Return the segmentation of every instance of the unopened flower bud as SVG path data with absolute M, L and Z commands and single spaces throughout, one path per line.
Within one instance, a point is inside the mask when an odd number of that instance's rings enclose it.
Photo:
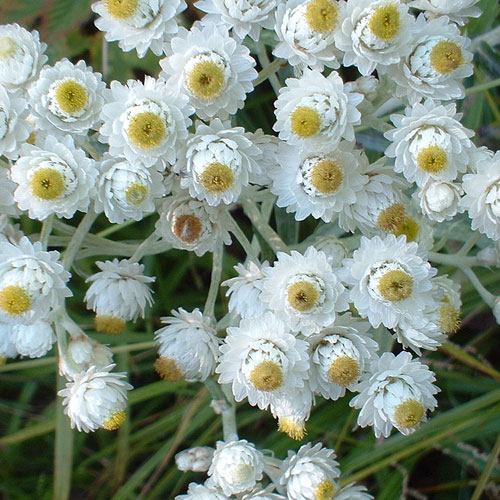
M 178 469 L 184 472 L 190 471 L 197 472 L 205 472 L 209 469 L 213 456 L 215 450 L 210 447 L 203 446 L 201 447 L 196 447 L 184 450 L 181 452 L 175 455 L 175 459 Z

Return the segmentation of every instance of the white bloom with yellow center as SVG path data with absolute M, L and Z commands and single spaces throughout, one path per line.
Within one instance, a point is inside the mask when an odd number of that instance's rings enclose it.
M 73 375 L 72 380 L 66 384 L 66 388 L 59 391 L 58 395 L 63 397 L 64 412 L 71 419 L 71 428 L 76 428 L 80 431 L 88 432 L 103 428 L 107 430 L 114 430 L 120 427 L 126 418 L 127 398 L 127 391 L 134 388 L 124 380 L 128 374 L 124 372 L 110 372 L 116 366 L 112 364 L 101 369 L 93 365 L 85 371 Z
M 282 471 L 282 475 L 279 481 L 280 485 L 286 493 L 288 500 L 332 500 L 339 488 L 336 480 L 340 476 L 340 472 L 334 451 L 327 448 L 323 448 L 321 442 L 313 446 L 309 443 L 300 448 L 297 452 L 289 451 L 287 459 L 284 460 L 281 467 Z
M 480 0 L 412 0 L 409 4 L 410 7 L 425 11 L 425 14 L 430 18 L 442 16 L 446 16 L 452 21 L 460 25 L 464 25 L 467 21 L 469 17 L 479 17 L 482 12 L 480 8 L 475 6 Z
M 141 162 L 148 165 L 160 157 L 172 164 L 176 162 L 178 149 L 188 136 L 187 127 L 191 125 L 189 117 L 193 112 L 187 101 L 187 97 L 174 95 L 169 85 L 163 80 L 146 76 L 144 83 L 130 79 L 125 86 L 116 81 L 112 82 L 107 104 L 102 108 L 102 116 L 103 124 L 100 129 L 99 141 L 109 144 L 109 153 L 114 156 L 123 156 L 131 162 Z
M 273 127 L 281 139 L 294 145 L 300 145 L 311 144 L 315 146 L 319 143 L 328 143 L 332 148 L 342 140 L 354 141 L 354 125 L 359 125 L 361 116 L 357 108 L 363 99 L 362 95 L 350 91 L 337 72 L 332 71 L 328 77 L 323 76 L 319 71 L 306 70 L 301 78 L 290 78 L 286 80 L 286 86 L 281 88 L 278 98 L 275 102 L 275 114 L 277 120 Z
M 231 237 L 227 229 L 221 221 L 221 212 L 226 208 L 222 206 L 212 207 L 205 202 L 191 198 L 188 193 L 182 192 L 168 197 L 163 203 L 159 211 L 159 218 L 155 226 L 157 234 L 166 242 L 171 244 L 173 248 L 194 251 L 197 256 L 201 256 L 206 252 L 213 252 L 217 244 L 222 241 L 226 245 L 231 244 Z
M 433 409 L 438 405 L 434 396 L 440 389 L 432 383 L 435 379 L 435 375 L 426 365 L 414 360 L 409 352 L 402 352 L 396 356 L 392 353 L 386 352 L 371 365 L 371 372 L 365 374 L 356 389 L 361 393 L 350 401 L 350 406 L 361 409 L 357 422 L 361 427 L 372 426 L 376 437 L 388 437 L 393 427 L 403 434 L 408 435 L 414 432 L 422 421 L 426 421 L 426 412 Z
M 43 68 L 37 81 L 28 88 L 31 111 L 37 128 L 41 130 L 47 130 L 52 133 L 57 132 L 69 133 L 79 135 L 86 135 L 88 131 L 96 126 L 104 103 L 105 84 L 100 73 L 94 72 L 82 59 L 75 65 L 65 58 L 53 65 Z
M 178 32 L 178 26 L 175 17 L 188 7 L 183 0 L 102 0 L 91 5 L 92 10 L 100 16 L 95 22 L 96 27 L 105 33 L 105 39 L 109 42 L 118 41 L 119 46 L 125 53 L 135 48 L 140 58 L 144 57 L 149 48 L 157 56 L 163 55 L 167 42 Z
M 175 500 L 229 500 L 229 498 L 220 491 L 205 485 L 199 484 L 193 482 L 189 484 L 187 494 L 175 496 Z
M 159 62 L 163 71 L 159 74 L 166 79 L 168 85 L 180 94 L 187 95 L 198 116 L 203 119 L 209 119 L 215 116 L 225 119 L 243 107 L 247 94 L 253 90 L 253 81 L 257 76 L 254 59 L 250 55 L 250 50 L 239 41 L 230 37 L 226 26 L 222 25 L 218 26 L 211 23 L 204 27 L 195 22 L 190 31 L 180 27 L 178 36 L 174 37 L 167 49 L 167 57 Z
M 362 374 L 366 371 L 378 348 L 378 344 L 373 340 L 368 332 L 370 323 L 352 317 L 350 312 L 337 317 L 333 325 L 323 330 L 318 334 L 309 339 L 311 346 L 311 369 L 309 382 L 312 390 L 327 399 L 336 400 L 345 395 L 346 390 L 352 391 Z
M 279 166 L 269 171 L 272 182 L 270 189 L 272 193 L 278 196 L 276 203 L 278 207 L 286 207 L 287 212 L 295 213 L 296 220 L 303 220 L 311 215 L 316 219 L 321 218 L 325 223 L 335 220 L 340 212 L 344 211 L 345 206 L 352 205 L 356 203 L 358 193 L 368 181 L 368 177 L 361 173 L 360 164 L 363 160 L 361 153 L 353 149 L 353 144 L 342 140 L 337 146 L 332 147 L 325 145 L 321 147 L 302 147 L 281 143 L 277 157 Z
M 227 336 L 220 348 L 221 356 L 216 371 L 219 375 L 219 383 L 232 384 L 232 390 L 237 402 L 247 398 L 250 405 L 258 407 L 263 410 L 283 397 L 288 397 L 304 387 L 309 365 L 307 351 L 307 344 L 304 340 L 298 339 L 289 331 L 285 324 L 271 313 L 267 312 L 259 318 L 241 320 L 239 327 L 231 327 L 227 329 Z
M 397 83 L 396 96 L 408 101 L 412 104 L 426 98 L 436 100 L 462 99 L 466 94 L 461 80 L 473 74 L 472 54 L 468 49 L 471 40 L 461 36 L 458 27 L 445 16 L 428 22 L 422 13 L 416 20 L 413 36 L 408 45 L 411 50 L 409 54 L 403 57 L 400 62 L 385 68 L 389 78 Z
M 12 332 L 10 336 L 10 340 L 13 344 L 20 355 L 32 358 L 38 358 L 44 356 L 52 347 L 56 339 L 53 329 L 48 321 L 43 320 L 39 320 L 34 323 L 27 325 L 20 324 L 12 326 Z
M 344 52 L 343 63 L 345 67 L 355 65 L 363 76 L 370 75 L 376 69 L 396 63 L 409 54 L 411 49 L 409 44 L 412 34 L 414 19 L 408 12 L 408 7 L 402 0 L 349 0 L 341 27 L 336 33 L 335 41 L 338 48 Z
M 59 262 L 59 252 L 55 251 L 46 252 L 42 250 L 42 245 L 39 241 L 32 244 L 28 238 L 23 236 L 17 245 L 6 241 L 0 243 L 0 321 L 12 324 L 31 324 L 38 320 L 47 318 L 51 311 L 61 305 L 65 298 L 73 295 L 66 285 L 70 275 Z
M 0 166 L 0 213 L 3 215 L 19 215 L 20 213 L 15 201 L 14 196 L 14 192 L 17 186 L 14 182 L 10 180 L 10 171 L 7 167 Z
M 436 105 L 433 101 L 427 100 L 422 104 L 418 103 L 406 108 L 405 115 L 390 115 L 395 128 L 383 134 L 391 143 L 384 153 L 388 156 L 395 158 L 395 171 L 402 173 L 409 182 L 416 182 L 418 186 L 423 186 L 430 177 L 444 181 L 453 181 L 459 173 L 465 172 L 469 161 L 468 152 L 473 145 L 470 139 L 474 135 L 473 131 L 465 128 L 459 121 L 462 115 L 456 112 L 456 104 L 442 105 Z
M 19 89 L 24 89 L 37 78 L 40 71 L 43 65 L 47 60 L 47 56 L 43 54 L 47 46 L 46 44 L 40 42 L 38 31 L 29 32 L 17 24 L 0 25 L 0 84 L 5 86 L 9 90 Z
M 344 2 L 336 0 L 289 0 L 279 3 L 276 13 L 276 20 L 275 29 L 278 39 L 278 43 L 273 51 L 274 56 L 286 59 L 293 66 L 300 71 L 306 67 L 321 71 L 326 67 L 337 69 L 340 65 L 338 61 L 339 53 L 334 42 L 334 35 L 340 28 L 344 14 Z
M 7 92 L 4 87 L 0 85 L 0 156 L 4 156 L 11 159 L 16 159 L 19 154 L 19 145 L 28 139 L 30 133 L 28 125 L 25 119 L 27 115 L 27 101 L 21 96 L 19 92 Z
M 391 234 L 382 239 L 377 236 L 370 239 L 362 236 L 359 248 L 353 252 L 353 257 L 344 261 L 343 280 L 350 285 L 350 298 L 362 318 L 367 317 L 373 327 L 377 328 L 381 323 L 388 328 L 393 328 L 403 319 L 414 315 L 432 301 L 430 293 L 432 286 L 430 278 L 436 274 L 436 269 L 432 268 L 429 263 L 420 256 L 418 246 L 415 242 L 407 243 L 404 236 L 395 237 Z
M 295 332 L 299 332 L 306 336 L 316 333 L 333 322 L 337 312 L 346 310 L 348 305 L 344 286 L 329 264 L 326 254 L 310 246 L 303 255 L 293 250 L 290 255 L 282 252 L 277 253 L 277 261 L 265 271 L 266 275 L 260 297 L 264 304 L 291 328 Z
M 274 20 L 274 13 L 278 0 L 200 0 L 195 4 L 198 9 L 207 13 L 201 20 L 203 25 L 214 24 L 218 25 L 222 24 L 233 30 L 233 35 L 243 40 L 248 34 L 254 41 L 258 41 L 262 28 L 272 29 Z
M 155 211 L 154 200 L 162 197 L 166 193 L 162 175 L 155 166 L 147 167 L 137 163 L 133 164 L 124 158 L 115 158 L 105 154 L 99 166 L 100 173 L 97 183 L 97 193 L 95 205 L 96 212 L 103 211 L 110 222 L 120 224 L 127 220 L 141 220 L 144 214 Z
M 155 368 L 159 375 L 166 380 L 175 381 L 183 378 L 189 381 L 204 381 L 214 372 L 216 361 L 218 357 L 219 343 L 215 330 L 210 319 L 202 314 L 198 308 L 194 309 L 191 313 L 180 307 L 178 311 L 172 310 L 173 316 L 160 318 L 165 326 L 155 332 L 155 341 L 158 348 L 159 357 L 155 364 Z
M 190 195 L 200 200 L 205 200 L 211 207 L 222 203 L 228 204 L 237 201 L 243 187 L 248 185 L 250 175 L 257 176 L 260 172 L 258 160 L 262 154 L 261 150 L 252 142 L 251 136 L 247 135 L 242 127 L 231 128 L 229 124 L 215 118 L 208 126 L 198 121 L 195 134 L 191 136 L 187 143 L 185 152 L 175 167 L 175 171 L 181 173 L 181 187 L 189 189 Z
M 461 198 L 464 193 L 462 186 L 458 183 L 442 181 L 431 178 L 429 178 L 423 186 L 414 193 L 414 197 L 417 201 L 423 214 L 428 217 L 431 221 L 440 222 L 447 220 L 452 220 L 456 215 L 464 210 L 460 203 Z

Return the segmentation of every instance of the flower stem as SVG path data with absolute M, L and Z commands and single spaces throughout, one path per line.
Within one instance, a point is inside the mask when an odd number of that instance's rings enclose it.
M 214 401 L 223 401 L 225 405 L 225 409 L 221 413 L 223 428 L 223 437 L 225 442 L 238 440 L 235 410 L 235 403 L 229 386 L 221 386 L 216 381 L 209 377 L 204 383 L 210 392 L 211 396 Z
M 468 266 L 468 267 L 480 265 L 478 259 L 473 256 L 462 255 L 458 253 L 452 254 L 443 254 L 435 252 L 428 252 L 428 259 L 434 263 L 438 264 L 442 264 L 451 266 L 456 267 Z
M 150 247 L 156 243 L 159 239 L 158 235 L 157 235 L 156 231 L 153 231 L 137 248 L 131 258 L 129 259 L 131 263 L 136 263 L 140 261 L 142 257 L 146 254 Z
M 87 213 L 86 213 L 72 237 L 63 256 L 62 263 L 65 269 L 69 270 L 71 267 L 78 251 L 84 239 L 91 227 L 97 216 L 97 215 L 91 207 Z
M 461 271 L 465 274 L 478 293 L 483 299 L 487 305 L 491 308 L 493 308 L 495 302 L 495 298 L 493 294 L 492 294 L 484 287 L 470 267 L 464 266 L 460 267 Z
M 222 242 L 218 242 L 213 254 L 213 262 L 210 287 L 204 308 L 204 314 L 215 322 L 215 305 L 219 289 L 222 273 L 223 255 L 224 251 Z
M 228 230 L 234 235 L 240 244 L 243 248 L 248 257 L 255 261 L 257 261 L 254 250 L 251 244 L 237 223 L 228 211 L 224 212 L 224 218 L 227 225 Z
M 271 64 L 269 59 L 265 45 L 261 40 L 257 44 L 257 56 L 260 64 L 263 69 L 263 71 L 270 67 Z M 281 87 L 280 83 L 274 71 L 267 76 L 274 91 L 277 96 Z
M 287 61 L 283 59 L 275 58 L 269 65 L 265 67 L 260 71 L 257 77 L 253 82 L 254 87 L 256 87 L 278 71 L 282 65 L 286 65 Z
M 500 433 L 499 433 L 496 441 L 485 467 L 482 472 L 472 496 L 470 500 L 479 500 L 488 482 L 488 480 L 494 468 L 497 463 L 497 459 L 500 453 Z
M 52 230 L 55 215 L 51 214 L 43 223 L 40 235 L 40 241 L 44 250 L 47 250 L 48 242 L 50 234 Z

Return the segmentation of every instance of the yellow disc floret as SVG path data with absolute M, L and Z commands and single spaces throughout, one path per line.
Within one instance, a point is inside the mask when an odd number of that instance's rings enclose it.
M 185 214 L 175 218 L 172 225 L 172 231 L 175 236 L 184 243 L 189 244 L 196 242 L 199 238 L 201 234 L 202 230 L 202 223 L 200 219 L 196 215 L 192 214 Z
M 65 188 L 65 183 L 63 175 L 56 169 L 52 168 L 40 168 L 34 172 L 29 183 L 31 192 L 35 197 L 44 200 L 49 201 L 58 199 L 64 192 Z
M 292 284 L 288 289 L 287 298 L 291 307 L 300 312 L 306 312 L 315 306 L 320 294 L 317 288 L 311 283 L 307 281 L 299 281 Z
M 138 206 L 142 204 L 145 200 L 147 198 L 148 190 L 147 186 L 139 183 L 133 183 L 126 187 L 125 196 L 126 202 L 130 205 Z
M 80 83 L 72 79 L 66 79 L 58 84 L 55 90 L 55 99 L 59 108 L 65 113 L 70 114 L 75 114 L 80 112 L 88 105 L 88 96 L 86 88 Z
M 215 193 L 222 193 L 230 189 L 234 182 L 234 173 L 232 169 L 226 165 L 218 162 L 214 162 L 207 165 L 200 176 L 199 180 L 206 192 Z
M 112 334 L 118 334 L 122 332 L 126 326 L 126 322 L 121 318 L 116 317 L 111 315 L 97 315 L 94 320 L 96 332 Z
M 442 332 L 448 334 L 453 333 L 457 331 L 460 325 L 460 311 L 456 309 L 449 304 L 445 303 L 439 308 L 439 325 Z
M 403 204 L 400 203 L 396 203 L 392 205 L 381 211 L 377 219 L 377 226 L 381 229 L 385 231 L 393 231 L 397 227 L 404 221 L 405 217 L 406 210 Z
M 233 479 L 237 482 L 245 482 L 249 480 L 253 473 L 253 466 L 249 464 L 244 463 L 240 463 L 235 466 L 233 470 Z
M 378 286 L 379 292 L 385 300 L 392 302 L 398 302 L 407 298 L 411 295 L 413 286 L 413 278 L 405 272 L 400 270 L 390 270 L 381 277 Z
M 26 290 L 21 287 L 14 285 L 8 285 L 0 291 L 0 308 L 10 316 L 17 316 L 22 314 L 29 310 L 31 306 L 31 300 Z
M 170 382 L 177 382 L 183 378 L 183 373 L 178 364 L 174 359 L 166 357 L 160 357 L 156 359 L 154 365 L 154 369 L 163 380 Z
M 419 169 L 431 174 L 436 174 L 446 169 L 448 162 L 448 155 L 444 149 L 437 145 L 431 145 L 420 150 L 417 156 L 417 165 Z
M 330 160 L 326 159 L 317 163 L 314 167 L 311 174 L 311 182 L 315 189 L 324 194 L 330 194 L 338 190 L 343 180 L 343 173 L 341 167 L 336 163 Z
M 257 390 L 266 391 L 273 391 L 281 387 L 283 380 L 283 372 L 281 366 L 275 362 L 270 360 L 268 361 L 263 361 L 253 368 L 249 378 L 251 383 Z
M 164 120 L 158 115 L 149 111 L 136 114 L 130 121 L 127 131 L 128 136 L 133 145 L 142 150 L 150 150 L 160 146 L 167 136 L 167 131 Z
M 280 417 L 278 421 L 278 430 L 287 434 L 291 438 L 298 441 L 304 438 L 306 433 L 305 426 L 303 421 L 298 421 L 295 419 L 283 417 Z
M 331 500 L 334 498 L 336 490 L 335 485 L 331 481 L 324 479 L 316 488 L 314 494 L 316 500 Z
M 347 387 L 356 381 L 360 375 L 360 367 L 358 362 L 350 356 L 341 356 L 333 361 L 328 371 L 328 378 L 334 383 L 343 387 Z
M 188 88 L 194 96 L 205 101 L 209 102 L 220 96 L 226 85 L 226 80 L 223 66 L 211 60 L 202 60 L 193 66 L 193 67 L 186 76 L 186 84 Z
M 311 30 L 321 33 L 331 32 L 336 26 L 338 19 L 338 7 L 333 0 L 311 0 L 307 5 L 305 13 L 305 18 L 307 23 Z
M 414 218 L 410 217 L 405 217 L 402 222 L 393 229 L 392 233 L 397 237 L 401 235 L 405 235 L 408 242 L 415 241 L 419 235 L 420 227 L 418 223 Z
M 371 16 L 369 23 L 369 28 L 373 35 L 380 40 L 386 41 L 390 41 L 398 34 L 401 24 L 400 14 L 395 3 L 379 7 L 378 7 Z
M 105 7 L 111 17 L 122 20 L 127 19 L 133 16 L 136 12 L 139 6 L 139 0 L 104 0 Z
M 407 429 L 413 427 L 419 423 L 422 419 L 425 411 L 423 406 L 420 402 L 413 399 L 409 399 L 396 406 L 394 414 L 394 419 L 397 424 L 400 428 Z
M 0 37 L 0 58 L 5 58 L 5 59 L 12 56 L 16 51 L 18 46 L 16 42 L 13 38 L 9 37 Z
M 433 69 L 440 74 L 448 74 L 455 70 L 461 65 L 463 64 L 463 57 L 461 48 L 455 42 L 443 40 L 437 43 L 433 48 L 430 54 L 430 62 Z
M 305 138 L 311 137 L 319 131 L 321 124 L 321 119 L 319 114 L 315 109 L 305 106 L 301 106 L 296 108 L 291 115 L 291 131 L 300 137 Z
M 113 430 L 117 430 L 124 422 L 126 418 L 126 413 L 123 411 L 119 411 L 114 413 L 105 420 L 102 426 L 104 429 L 112 431 Z

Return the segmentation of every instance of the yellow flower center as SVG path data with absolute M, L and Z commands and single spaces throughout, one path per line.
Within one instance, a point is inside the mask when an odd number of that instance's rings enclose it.
M 299 281 L 292 284 L 288 289 L 287 298 L 291 307 L 300 312 L 306 312 L 315 306 L 320 294 L 317 288 L 311 283 L 307 281 Z
M 105 6 L 110 16 L 116 19 L 124 20 L 129 18 L 133 16 L 136 12 L 139 6 L 139 0 L 104 0 Z
M 227 190 L 233 185 L 234 179 L 234 173 L 232 169 L 226 165 L 222 164 L 218 162 L 214 162 L 207 165 L 200 176 L 199 181 L 207 192 L 214 193 L 222 193 Z
M 122 332 L 126 326 L 126 322 L 121 318 L 115 317 L 111 315 L 97 315 L 94 320 L 95 328 L 97 332 L 112 334 L 118 334 Z
M 11 56 L 15 53 L 18 46 L 16 42 L 13 38 L 9 37 L 1 37 L 0 40 L 0 58 L 5 58 L 5 59 Z
M 167 135 L 167 131 L 164 120 L 158 115 L 149 111 L 139 113 L 132 117 L 127 130 L 127 134 L 131 142 L 137 147 L 142 150 L 151 150 L 161 145 Z
M 418 401 L 412 399 L 408 399 L 396 407 L 394 415 L 394 419 L 398 426 L 404 429 L 413 427 L 419 423 L 422 419 L 424 415 L 424 408 L 422 404 Z
M 332 382 L 346 388 L 358 379 L 360 375 L 360 367 L 358 362 L 350 356 L 341 356 L 332 362 L 332 363 L 328 371 L 328 377 Z
M 283 382 L 283 372 L 281 367 L 275 361 L 263 361 L 253 368 L 249 378 L 251 383 L 257 390 L 266 391 L 273 391 L 279 388 Z
M 446 169 L 448 162 L 448 155 L 444 149 L 437 145 L 431 145 L 419 151 L 417 158 L 417 167 L 424 171 L 431 174 L 436 174 Z
M 175 218 L 172 227 L 172 231 L 176 237 L 184 243 L 190 244 L 198 240 L 201 234 L 202 230 L 202 224 L 200 220 L 197 216 L 190 214 L 186 214 Z
M 343 180 L 343 173 L 341 167 L 336 163 L 326 159 L 316 164 L 313 169 L 311 176 L 311 182 L 315 189 L 324 194 L 330 194 L 338 190 Z
M 105 429 L 110 431 L 115 430 L 117 430 L 124 422 L 126 418 L 126 414 L 125 411 L 119 411 L 114 413 L 105 420 L 102 426 Z
M 287 434 L 291 438 L 295 440 L 302 440 L 305 436 L 306 432 L 305 430 L 305 426 L 303 421 L 298 422 L 292 419 L 284 417 L 280 417 L 278 420 L 278 430 Z
M 385 231 L 392 231 L 401 224 L 404 220 L 406 211 L 404 205 L 400 203 L 396 203 L 381 211 L 377 219 L 377 226 L 381 229 Z
M 29 310 L 31 306 L 31 301 L 27 292 L 21 287 L 13 285 L 8 285 L 0 291 L 0 308 L 6 312 L 10 316 L 17 316 Z
M 60 83 L 55 90 L 55 99 L 59 107 L 64 113 L 71 114 L 75 114 L 80 112 L 88 105 L 88 96 L 86 88 L 83 85 L 72 79 L 67 79 Z
M 194 65 L 193 67 L 186 76 L 186 84 L 188 88 L 194 96 L 205 101 L 209 102 L 220 96 L 226 85 L 224 69 L 222 66 L 213 61 L 207 60 L 209 61 L 201 61 Z
M 430 62 L 433 69 L 438 73 L 443 75 L 451 72 L 457 69 L 463 62 L 463 57 L 461 48 L 455 43 L 451 41 L 444 41 L 444 40 L 437 43 L 433 48 L 430 54 Z
M 148 193 L 148 189 L 145 185 L 138 183 L 132 183 L 126 188 L 125 192 L 125 196 L 126 202 L 130 205 L 138 206 L 142 204 L 146 198 Z
M 455 308 L 449 304 L 444 303 L 439 310 L 439 325 L 442 332 L 448 334 L 453 333 L 457 331 L 460 325 L 460 311 Z
M 175 360 L 171 358 L 165 357 L 160 357 L 156 359 L 154 365 L 154 369 L 163 380 L 170 382 L 177 382 L 182 379 L 184 375 L 183 375 L 182 371 Z
M 311 137 L 319 131 L 321 123 L 321 119 L 319 114 L 315 109 L 305 106 L 301 106 L 296 108 L 291 115 L 291 131 L 300 137 L 305 138 Z
M 405 272 L 400 270 L 390 270 L 382 276 L 379 282 L 378 287 L 379 292 L 385 300 L 392 302 L 398 302 L 407 298 L 412 294 L 413 278 Z
M 64 177 L 58 170 L 51 168 L 41 168 L 35 171 L 30 181 L 30 185 L 31 193 L 37 198 L 48 201 L 57 199 L 64 193 L 65 187 Z
M 249 480 L 253 473 L 253 468 L 251 464 L 240 463 L 235 466 L 233 470 L 233 479 L 237 482 L 245 482 Z
M 305 18 L 311 30 L 321 33 L 330 32 L 335 28 L 338 20 L 338 6 L 333 1 L 327 0 L 311 0 L 306 7 Z
M 377 38 L 384 41 L 390 41 L 398 34 L 401 24 L 400 15 L 396 4 L 390 4 L 384 6 L 378 7 L 371 16 L 369 23 L 369 28 L 373 35 Z
M 393 229 L 392 233 L 397 237 L 401 235 L 405 235 L 408 242 L 416 241 L 420 231 L 420 227 L 416 220 L 411 217 L 405 217 L 402 222 Z
M 334 485 L 331 481 L 327 480 L 323 480 L 316 488 L 314 494 L 316 500 L 333 500 L 336 490 Z

